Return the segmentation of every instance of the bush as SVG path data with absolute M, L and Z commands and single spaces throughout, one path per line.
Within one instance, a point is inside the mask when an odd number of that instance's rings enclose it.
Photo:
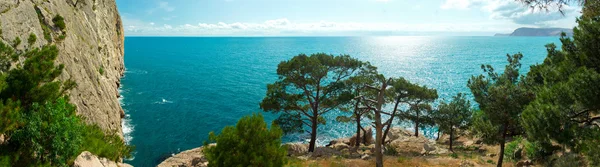
M 208 165 L 217 167 L 228 166 L 260 166 L 264 167 L 281 166 L 285 164 L 287 152 L 285 147 L 281 145 L 281 138 L 283 131 L 277 125 L 273 124 L 269 130 L 261 114 L 254 114 L 241 118 L 235 126 L 228 126 L 224 128 L 218 136 L 211 132 L 209 135 L 209 139 L 204 145 L 204 153 L 208 161 Z M 216 146 L 208 146 L 211 142 L 216 142 Z
M 16 37 L 13 41 L 13 48 L 19 47 L 17 46 L 20 45 L 21 41 L 22 40 L 18 37 Z
M 523 140 L 523 138 L 519 136 L 517 136 L 511 142 L 507 143 L 504 151 L 504 155 L 509 159 L 513 161 L 517 161 L 521 159 L 522 157 L 522 149 L 521 144 Z
M 17 142 L 20 148 L 25 148 L 21 154 L 23 159 L 32 164 L 43 164 L 47 163 L 58 166 L 70 164 L 80 152 L 80 148 L 83 142 L 82 130 L 83 124 L 75 114 L 75 106 L 67 103 L 63 97 L 56 101 L 47 103 L 42 105 L 36 103 L 32 107 L 31 111 L 25 115 L 27 123 L 24 127 L 18 130 L 12 137 L 11 142 Z
M 58 15 L 56 15 L 52 20 L 55 26 L 59 28 L 60 30 L 64 30 L 66 27 L 64 20 L 64 18 L 62 16 Z
M 31 33 L 28 39 L 28 42 L 29 46 L 33 45 L 36 41 L 37 40 L 37 36 L 33 33 Z

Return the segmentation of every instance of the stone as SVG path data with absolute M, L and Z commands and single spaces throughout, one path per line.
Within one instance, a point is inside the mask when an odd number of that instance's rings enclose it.
M 369 154 L 365 154 L 361 156 L 361 159 L 364 160 L 369 160 L 371 158 Z
M 528 167 L 533 165 L 532 161 L 530 160 L 522 160 L 518 162 L 517 161 L 516 166 L 519 167 Z
M 288 151 L 288 156 L 296 156 L 305 155 L 308 151 L 309 144 L 297 143 L 287 143 L 283 145 L 286 146 Z
M 84 151 L 76 158 L 73 164 L 73 167 L 132 167 L 131 165 L 122 163 L 118 163 L 113 161 L 107 160 L 109 159 L 99 157 L 87 151 Z
M 0 145 L 4 144 L 5 140 L 5 138 L 4 134 L 0 134 Z
M 325 146 L 329 147 L 337 144 L 343 143 L 342 144 L 350 145 L 351 143 L 349 138 L 339 138 L 341 139 L 336 139 L 329 142 L 330 143 Z
M 157 167 L 207 167 L 208 163 L 208 161 L 204 156 L 203 152 L 202 151 L 204 147 L 198 147 L 200 148 L 196 148 L 189 150 L 184 151 L 166 159 L 166 160 L 160 163 Z M 211 147 L 217 145 L 213 143 L 208 146 Z
M 338 143 L 330 147 L 338 151 L 342 151 L 342 150 L 350 148 L 350 146 L 344 143 Z

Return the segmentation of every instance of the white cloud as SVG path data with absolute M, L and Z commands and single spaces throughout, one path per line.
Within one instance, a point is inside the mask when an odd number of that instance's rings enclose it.
M 497 20 L 507 20 L 520 25 L 529 25 L 545 27 L 554 26 L 560 26 L 559 22 L 562 20 L 570 20 L 574 25 L 574 18 L 578 16 L 579 12 L 573 7 L 567 5 L 563 7 L 564 16 L 558 10 L 556 6 L 550 6 L 549 11 L 536 9 L 528 7 L 520 2 L 512 0 L 446 0 L 441 6 L 442 9 L 456 9 L 463 10 L 472 9 L 481 10 L 490 14 L 490 19 Z
M 251 23 L 238 22 L 228 23 L 224 22 L 172 25 L 165 24 L 161 26 L 140 22 L 139 20 L 131 20 L 125 17 L 124 22 L 125 26 L 133 26 L 126 29 L 126 35 L 169 35 L 192 36 L 269 36 L 292 35 L 346 35 L 401 34 L 436 32 L 456 32 L 460 33 L 477 32 L 501 32 L 512 31 L 513 27 L 507 26 L 502 24 L 490 23 L 448 24 L 435 23 L 425 24 L 382 23 L 333 22 L 328 21 L 308 22 L 294 22 L 285 18 L 263 21 L 265 22 Z
M 151 25 L 155 25 L 155 23 L 153 22 L 148 23 Z
M 465 9 L 475 8 L 482 7 L 480 6 L 490 0 L 446 0 L 444 4 L 442 4 L 441 8 L 444 9 L 460 9 L 464 10 Z

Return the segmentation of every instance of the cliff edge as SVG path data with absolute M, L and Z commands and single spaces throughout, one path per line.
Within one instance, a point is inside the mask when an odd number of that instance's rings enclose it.
M 118 100 L 119 94 L 120 79 L 124 73 L 124 35 L 120 16 L 117 9 L 115 0 L 1 0 L 0 5 L 0 40 L 9 44 L 14 44 L 17 38 L 23 41 L 16 48 L 23 51 L 27 48 L 38 47 L 51 43 L 56 45 L 59 49 L 59 55 L 56 63 L 64 64 L 65 68 L 59 78 L 63 80 L 70 79 L 76 82 L 78 86 L 69 92 L 71 102 L 77 106 L 77 114 L 83 116 L 86 122 L 96 124 L 105 130 L 117 132 L 122 135 L 121 122 L 124 113 Z M 57 15 L 63 16 L 65 25 L 63 30 L 55 28 L 53 20 Z M 37 37 L 37 41 L 30 45 L 27 41 L 31 33 Z

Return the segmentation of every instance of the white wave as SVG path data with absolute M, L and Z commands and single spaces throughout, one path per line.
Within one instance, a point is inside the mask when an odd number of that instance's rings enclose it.
M 132 133 L 134 131 L 134 127 L 131 123 L 131 119 L 129 114 L 128 113 L 127 115 L 128 111 L 124 109 L 125 115 L 121 122 L 123 137 L 127 145 L 128 144 L 129 145 L 133 138 Z M 121 94 L 123 91 L 121 86 L 118 90 L 120 95 L 121 95 L 118 99 L 119 102 L 121 106 L 124 106 L 124 96 Z M 131 158 L 125 160 L 133 160 L 135 157 L 135 152 L 133 152 Z
M 161 101 L 153 102 L 156 104 L 162 104 L 173 103 L 173 101 L 165 100 L 167 99 L 162 98 L 162 100 Z

